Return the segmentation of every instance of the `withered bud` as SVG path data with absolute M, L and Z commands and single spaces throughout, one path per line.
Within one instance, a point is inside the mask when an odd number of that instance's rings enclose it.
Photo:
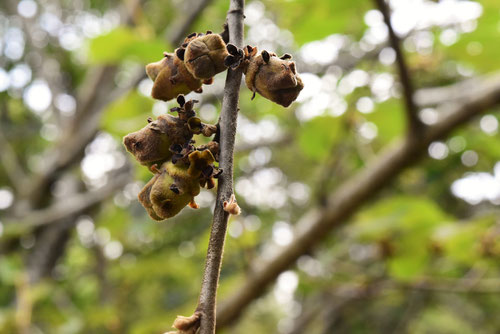
M 229 201 L 224 201 L 223 203 L 223 207 L 224 211 L 225 211 L 232 215 L 239 215 L 241 212 L 241 210 L 237 203 L 236 199 L 234 194 L 232 194 Z
M 254 92 L 254 97 L 256 92 L 270 100 L 287 108 L 297 97 L 304 86 L 302 81 L 297 72 L 295 62 L 288 60 L 292 58 L 288 53 L 279 58 L 273 53 L 262 51 L 260 55 L 257 55 L 257 47 L 246 46 L 245 51 L 245 58 L 244 65 L 245 81 L 248 88 Z
M 187 123 L 190 130 L 193 134 L 202 134 L 207 137 L 209 137 L 213 135 L 217 131 L 217 127 L 215 125 L 207 124 L 203 123 L 198 117 L 191 117 L 188 121 Z
M 173 327 L 177 329 L 179 331 L 178 334 L 195 334 L 199 328 L 200 327 L 201 313 L 199 312 L 195 312 L 192 316 L 188 317 L 181 316 L 177 316 L 176 320 L 174 322 Z
M 215 159 L 215 161 L 219 161 L 218 156 L 219 158 L 219 143 L 215 141 L 210 141 L 209 143 L 202 145 L 201 145 L 196 149 L 200 151 L 207 150 L 207 148 L 211 152 Z
M 190 165 L 189 164 L 188 174 L 194 177 L 199 177 L 208 165 L 209 167 L 216 160 L 210 151 L 211 150 L 205 150 L 203 151 L 194 151 L 189 155 L 189 159 Z

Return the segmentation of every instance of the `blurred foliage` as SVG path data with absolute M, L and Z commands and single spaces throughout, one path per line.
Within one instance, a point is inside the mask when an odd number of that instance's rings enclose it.
M 59 148 L 61 135 L 75 115 L 75 104 L 80 101 L 86 78 L 102 65 L 117 69 L 111 85 L 127 92 L 105 104 L 98 128 L 100 136 L 91 143 L 73 167 L 59 172 L 44 195 L 45 205 L 64 201 L 70 191 L 83 192 L 111 182 L 122 164 L 130 164 L 134 171 L 127 186 L 81 214 L 70 217 L 71 228 L 47 277 L 31 285 L 27 283 L 33 264 L 28 261 L 42 241 L 41 227 L 19 237 L 10 233 L 3 219 L 28 210 L 26 189 L 17 190 L 9 179 L 8 165 L 0 165 L 0 333 L 124 333 L 139 334 L 162 333 L 169 329 L 176 314 L 190 315 L 196 305 L 204 264 L 215 191 L 203 191 L 198 198 L 200 210 L 184 209 L 181 214 L 163 223 L 152 222 L 134 197 L 152 175 L 128 156 L 121 145 L 121 137 L 146 125 L 146 119 L 167 112 L 174 105 L 150 99 L 148 78 L 127 90 L 136 70 L 176 48 L 166 40 L 178 20 L 191 10 L 192 1 L 141 0 L 129 21 L 122 18 L 135 1 L 109 1 L 7 0 L 0 3 L 1 68 L 0 84 L 9 78 L 11 87 L 0 89 L 0 129 L 27 175 L 43 172 L 47 149 Z M 495 120 L 478 117 L 440 142 L 446 148 L 414 164 L 362 209 L 343 227 L 336 230 L 311 253 L 302 256 L 295 267 L 282 274 L 269 292 L 254 302 L 233 327 L 220 331 L 226 333 L 289 333 L 310 309 L 318 311 L 303 333 L 499 333 L 500 318 L 495 316 L 500 306 L 500 236 L 497 198 L 468 199 L 469 193 L 453 193 L 453 185 L 465 177 L 482 173 L 498 184 L 500 153 L 497 110 L 486 111 Z M 321 199 L 375 158 L 385 147 L 404 136 L 405 123 L 401 90 L 390 54 L 383 41 L 372 1 L 267 0 L 247 2 L 246 40 L 262 49 L 292 53 L 299 65 L 310 69 L 299 101 L 286 110 L 242 88 L 235 161 L 235 190 L 243 214 L 230 220 L 218 300 L 230 297 L 251 272 L 250 265 L 258 256 L 267 257 L 290 240 L 290 231 L 303 214 L 322 205 Z M 497 0 L 477 1 L 415 1 L 430 6 L 414 17 L 443 17 L 446 11 L 426 13 L 433 5 L 465 3 L 481 7 L 480 17 L 467 17 L 468 7 L 456 14 L 455 21 L 414 27 L 402 41 L 416 88 L 450 84 L 499 69 L 500 5 Z M 220 109 L 225 75 L 221 73 L 203 95 L 189 95 L 201 101 L 196 108 L 205 122 L 216 123 Z M 229 1 L 214 0 L 192 24 L 190 31 L 221 31 Z M 34 81 L 42 78 L 51 91 L 51 103 L 42 111 L 32 107 L 29 92 Z M 29 79 L 15 87 L 14 70 L 18 65 L 29 65 Z M 23 52 L 18 58 L 12 51 L 14 28 L 21 30 Z M 481 281 L 496 280 L 496 292 L 478 293 Z M 425 282 L 453 282 L 441 289 L 418 289 Z M 370 291 L 355 297 L 341 293 L 354 285 Z M 33 17 L 23 17 L 20 3 L 36 5 Z M 492 190 L 482 183 L 467 191 L 485 193 Z M 102 87 L 89 87 L 102 94 L 113 96 Z M 454 292 L 467 279 L 464 292 Z M 393 284 L 388 288 L 378 287 L 380 281 Z M 9 193 L 15 198 L 4 208 Z M 400 10 L 410 5 L 410 1 L 396 7 Z M 35 105 L 44 97 L 35 94 Z M 354 63 L 341 62 L 342 55 Z M 474 152 L 467 161 L 465 152 Z

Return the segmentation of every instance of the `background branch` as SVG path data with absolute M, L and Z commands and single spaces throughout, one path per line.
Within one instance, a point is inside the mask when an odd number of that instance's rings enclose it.
M 128 183 L 130 179 L 130 174 L 128 170 L 124 172 L 114 171 L 112 179 L 107 184 L 100 188 L 79 194 L 72 195 L 58 201 L 52 205 L 46 208 L 32 211 L 20 217 L 8 217 L 5 220 L 5 230 L 6 234 L 21 233 L 27 229 L 38 226 L 47 225 L 59 221 L 64 218 L 78 214 L 108 198 L 114 194 Z
M 391 23 L 390 10 L 385 0 L 375 0 L 376 5 L 383 15 L 385 23 L 388 29 L 390 43 L 396 54 L 396 61 L 401 82 L 403 88 L 403 92 L 407 116 L 409 132 L 414 135 L 418 134 L 423 126 L 423 124 L 418 117 L 418 109 L 413 99 L 413 88 L 407 65 L 406 64 L 403 53 L 400 47 L 400 43 L 399 39 L 394 31 Z
M 326 237 L 331 230 L 338 228 L 343 224 L 367 201 L 371 199 L 382 189 L 388 185 L 404 170 L 415 163 L 427 150 L 428 145 L 432 142 L 441 138 L 476 115 L 500 103 L 500 80 L 495 80 L 496 84 L 492 84 L 490 79 L 481 93 L 474 96 L 460 104 L 447 105 L 442 108 L 443 119 L 426 130 L 418 141 L 411 137 L 395 143 L 379 154 L 378 158 L 340 186 L 338 190 L 329 196 L 327 206 L 311 210 L 302 217 L 297 224 L 294 241 L 288 246 L 283 248 L 269 260 L 256 259 L 253 272 L 228 300 L 219 307 L 217 322 L 220 327 L 225 326 L 236 319 L 251 302 L 265 292 L 267 286 L 273 282 L 279 274 L 295 263 L 300 256 L 307 253 L 322 240 Z
M 242 68 L 234 70 L 228 69 L 220 118 L 220 159 L 219 164 L 223 171 L 218 180 L 218 188 L 210 237 L 207 253 L 205 268 L 197 310 L 202 312 L 200 334 L 210 334 L 215 333 L 215 316 L 216 298 L 224 245 L 229 215 L 223 208 L 223 202 L 228 201 L 233 193 L 233 155 L 237 123 L 239 90 L 242 79 Z M 231 0 L 227 18 L 230 42 L 238 47 L 242 47 L 243 41 L 244 0 Z

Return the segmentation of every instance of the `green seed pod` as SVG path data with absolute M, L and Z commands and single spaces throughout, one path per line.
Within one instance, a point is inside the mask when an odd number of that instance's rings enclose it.
M 151 190 L 153 186 L 157 180 L 159 178 L 160 174 L 155 174 L 152 179 L 148 182 L 138 195 L 138 199 L 140 203 L 141 203 L 148 213 L 151 218 L 157 221 L 161 221 L 163 219 L 162 218 L 158 216 L 153 208 L 153 205 L 150 198 L 151 192 Z
M 215 160 L 209 149 L 202 151 L 195 151 L 188 155 L 188 164 L 181 161 L 175 164 L 170 161 L 164 163 L 159 170 L 154 168 L 157 173 L 139 194 L 139 200 L 146 209 L 151 218 L 157 220 L 163 220 L 174 216 L 180 212 L 186 205 L 190 205 L 193 209 L 198 207 L 193 198 L 200 193 L 200 180 L 205 169 L 210 168 Z

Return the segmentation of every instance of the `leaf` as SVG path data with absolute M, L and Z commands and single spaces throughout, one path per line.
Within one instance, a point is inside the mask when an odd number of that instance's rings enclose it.
M 105 112 L 102 121 L 102 127 L 113 135 L 120 138 L 129 133 L 134 132 L 145 126 L 147 118 L 148 117 L 154 102 L 151 98 L 146 97 L 135 91 L 131 91 L 130 93 L 118 100 L 112 103 Z
M 483 217 L 483 218 L 463 223 L 457 223 L 445 225 L 436 231 L 434 237 L 442 246 L 446 255 L 456 262 L 467 265 L 473 265 L 482 257 L 481 242 L 481 238 L 487 228 L 495 223 L 495 217 Z
M 477 28 L 472 32 L 461 35 L 459 41 L 455 44 L 448 48 L 444 48 L 444 52 L 449 56 L 464 63 L 481 72 L 488 72 L 498 69 L 498 59 L 500 59 L 500 48 L 493 46 L 497 45 L 500 37 L 500 32 L 498 29 L 498 0 L 485 0 L 480 2 L 483 10 L 481 16 L 478 20 Z M 476 49 L 475 53 L 470 51 Z
M 360 24 L 363 20 L 365 9 L 370 9 L 370 3 L 362 0 L 342 1 L 330 0 L 326 1 L 320 0 L 300 0 L 290 1 L 283 0 L 279 1 L 265 1 L 266 8 L 276 13 L 277 19 L 277 23 L 280 28 L 292 31 L 295 41 L 300 45 L 315 40 L 321 39 L 332 34 L 339 33 L 355 35 L 360 35 L 364 28 L 364 24 Z
M 366 240 L 379 240 L 397 234 L 402 234 L 407 238 L 417 236 L 423 238 L 427 238 L 434 228 L 450 218 L 432 201 L 424 197 L 400 196 L 390 198 L 380 201 L 376 204 L 362 211 L 357 217 L 356 222 L 353 226 L 360 237 Z
M 341 119 L 329 116 L 323 116 L 321 117 L 316 117 L 305 124 L 301 132 L 300 132 L 298 140 L 299 146 L 309 158 L 320 160 L 332 151 L 332 145 L 338 140 L 340 140 L 342 132 Z
M 399 255 L 395 257 L 388 260 L 388 266 L 389 274 L 393 277 L 399 280 L 405 281 L 409 281 L 413 280 L 418 279 L 418 276 L 424 273 L 428 261 L 428 257 L 426 253 L 420 253 L 416 253 Z
M 133 58 L 141 62 L 146 63 L 161 59 L 162 53 L 167 47 L 166 43 L 156 39 L 150 39 L 139 36 L 136 31 L 128 27 L 120 26 L 106 34 L 92 39 L 90 43 L 90 62 L 96 64 L 115 64 L 119 63 L 125 59 Z
M 402 135 L 405 128 L 404 105 L 402 100 L 391 99 L 376 105 L 374 112 L 365 115 L 367 121 L 373 122 L 377 126 L 378 132 L 377 142 L 383 145 Z

